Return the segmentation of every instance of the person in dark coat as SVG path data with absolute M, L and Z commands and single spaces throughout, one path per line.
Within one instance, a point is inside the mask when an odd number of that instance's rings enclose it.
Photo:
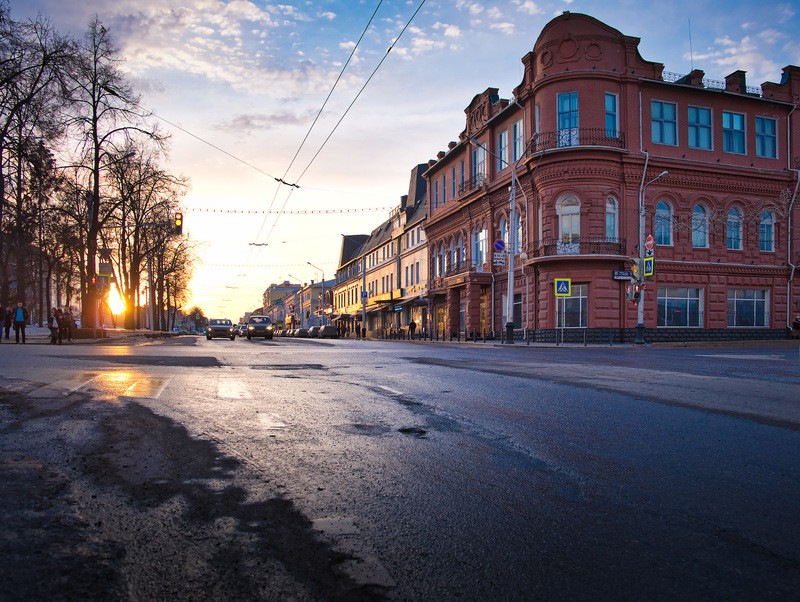
M 20 334 L 21 332 L 22 343 L 26 344 L 25 329 L 26 325 L 29 318 L 29 314 L 22 301 L 18 301 L 17 307 L 13 312 L 14 327 L 16 338 L 16 343 L 20 343 Z

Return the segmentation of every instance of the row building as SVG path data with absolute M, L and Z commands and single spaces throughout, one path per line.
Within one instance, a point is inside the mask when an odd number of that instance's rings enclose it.
M 588 15 L 565 12 L 545 25 L 532 50 L 521 58 L 525 75 L 508 100 L 491 87 L 474 96 L 465 109 L 465 128 L 435 158 L 413 168 L 408 193 L 389 217 L 369 234 L 343 235 L 337 271 L 324 312 L 345 336 L 407 337 L 411 325 L 418 336 L 467 339 L 513 337 L 535 342 L 639 342 L 786 338 L 800 307 L 797 198 L 800 170 L 800 67 L 785 66 L 780 82 L 749 86 L 744 71 L 734 71 L 722 81 L 709 80 L 699 68 L 686 75 L 665 72 L 663 64 L 643 59 L 638 50 L 640 39 L 626 35 Z

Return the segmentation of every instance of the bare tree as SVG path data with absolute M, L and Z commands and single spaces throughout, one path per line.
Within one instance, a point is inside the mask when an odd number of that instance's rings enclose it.
M 111 216 L 111 210 L 102 214 L 101 192 L 106 192 L 101 183 L 105 175 L 130 146 L 134 136 L 143 135 L 158 143 L 165 139 L 154 126 L 147 125 L 149 114 L 140 108 L 140 100 L 126 81 L 119 65 L 121 59 L 108 31 L 95 16 L 79 48 L 76 67 L 71 77 L 68 97 L 72 105 L 73 116 L 69 122 L 77 140 L 81 140 L 80 160 L 90 171 L 91 181 L 86 249 L 86 262 L 81 279 L 83 323 L 91 327 L 97 325 L 97 290 L 90 284 L 97 272 L 98 239 L 105 219 Z

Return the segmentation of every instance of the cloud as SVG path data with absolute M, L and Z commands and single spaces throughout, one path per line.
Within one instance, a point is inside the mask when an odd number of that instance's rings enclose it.
M 519 11 L 525 13 L 529 15 L 539 15 L 544 13 L 544 10 L 531 0 L 513 0 Z M 567 4 L 571 4 L 571 0 L 567 0 Z
M 697 53 L 692 56 L 696 65 L 698 61 L 705 61 L 716 67 L 719 74 L 711 77 L 723 77 L 737 70 L 746 71 L 750 85 L 757 86 L 766 81 L 774 80 L 780 73 L 780 67 L 771 59 L 764 54 L 764 50 L 769 50 L 769 46 L 765 47 L 762 36 L 770 37 L 776 35 L 772 30 L 765 30 L 754 35 L 745 36 L 740 39 L 734 39 L 729 36 L 723 36 L 714 40 L 715 46 L 703 52 Z
M 503 22 L 501 23 L 493 23 L 489 25 L 489 29 L 500 31 L 506 35 L 510 35 L 516 32 L 516 27 L 514 23 L 508 22 Z
M 435 22 L 432 27 L 434 30 L 441 31 L 445 37 L 455 38 L 459 38 L 462 34 L 461 29 L 457 25 L 441 23 L 442 22 Z
M 227 120 L 218 122 L 214 126 L 216 130 L 229 131 L 233 130 L 241 133 L 248 134 L 269 130 L 287 125 L 294 126 L 307 126 L 310 122 L 312 115 L 307 112 L 301 114 L 289 112 L 283 112 L 270 114 L 261 113 L 239 114 L 234 116 Z
M 317 14 L 318 17 L 332 21 L 336 18 L 336 14 L 334 12 L 330 11 L 326 11 Z

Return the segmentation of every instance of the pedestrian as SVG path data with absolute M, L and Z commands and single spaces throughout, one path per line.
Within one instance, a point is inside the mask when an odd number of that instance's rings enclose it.
M 4 321 L 5 339 L 8 340 L 9 338 L 10 332 L 13 322 L 13 316 L 11 308 L 7 306 L 4 311 Z
M 792 325 L 792 334 L 794 339 L 800 338 L 800 313 L 794 319 Z
M 416 328 L 416 322 L 412 320 L 409 324 L 408 326 L 409 330 L 409 338 L 413 340 Z
M 25 329 L 29 316 L 28 312 L 24 305 L 23 301 L 18 301 L 17 307 L 14 311 L 14 327 L 16 339 L 16 343 L 19 344 L 20 340 L 20 331 L 22 336 L 22 344 L 26 343 Z
M 48 327 L 50 331 L 50 344 L 54 345 L 60 342 L 59 337 L 59 323 L 57 309 L 53 307 L 50 312 L 48 323 Z
M 64 311 L 63 318 L 65 323 L 66 339 L 69 343 L 73 342 L 73 330 L 75 325 L 74 318 L 71 307 L 67 307 Z

